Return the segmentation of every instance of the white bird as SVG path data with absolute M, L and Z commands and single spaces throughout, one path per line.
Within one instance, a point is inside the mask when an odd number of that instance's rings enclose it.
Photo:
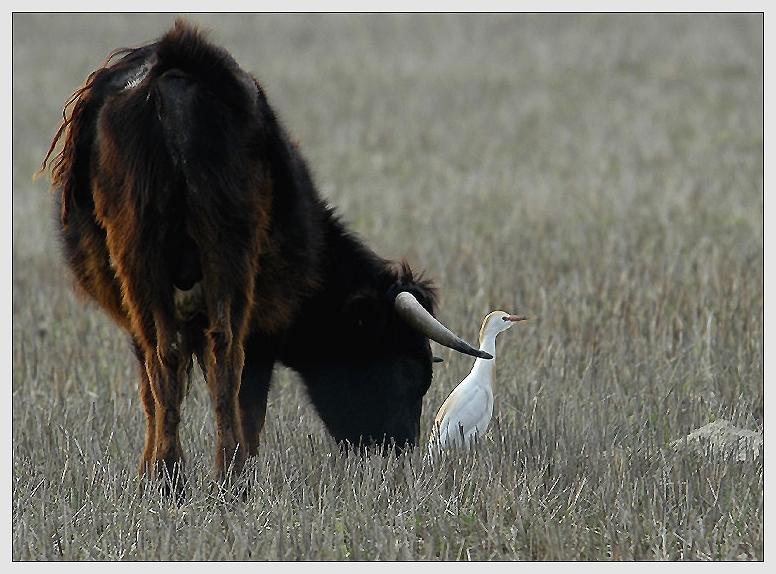
M 469 374 L 450 394 L 440 408 L 435 418 L 435 425 L 429 443 L 429 452 L 433 455 L 434 451 L 443 450 L 450 447 L 469 446 L 476 436 L 482 437 L 488 427 L 493 411 L 493 387 L 495 376 L 496 337 L 500 333 L 512 327 L 516 322 L 526 320 L 524 316 L 512 315 L 502 311 L 493 311 L 486 316 L 482 324 L 479 339 L 479 349 L 493 356 L 493 359 L 477 358 Z

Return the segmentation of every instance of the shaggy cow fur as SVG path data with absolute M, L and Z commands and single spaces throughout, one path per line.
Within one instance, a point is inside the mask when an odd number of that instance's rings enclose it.
M 394 313 L 393 300 L 399 291 L 410 291 L 431 312 L 435 294 L 427 281 L 414 279 L 409 267 L 384 261 L 348 232 L 316 192 L 304 160 L 283 129 L 256 80 L 241 69 L 226 51 L 208 42 L 198 30 L 183 21 L 179 21 L 159 40 L 139 48 L 118 50 L 93 72 L 67 105 L 64 118 L 43 164 L 44 170 L 58 143 L 63 143 L 52 164 L 52 179 L 58 200 L 58 219 L 64 254 L 78 289 L 95 302 L 129 335 L 140 366 L 140 394 L 146 417 L 145 445 L 139 471 L 157 468 L 174 475 L 184 459 L 178 436 L 181 406 L 194 356 L 202 367 L 212 400 L 217 429 L 216 468 L 222 477 L 231 461 L 239 471 L 247 455 L 255 453 L 263 423 L 272 368 L 277 360 L 297 370 L 329 431 L 340 441 L 368 443 L 385 439 L 412 444 L 416 443 L 423 396 L 431 382 L 432 360 L 428 339 L 412 330 Z

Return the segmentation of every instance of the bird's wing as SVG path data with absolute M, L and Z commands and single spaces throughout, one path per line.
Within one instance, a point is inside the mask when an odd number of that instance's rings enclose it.
M 471 373 L 452 390 L 440 407 L 435 417 L 435 424 L 439 425 L 444 419 L 452 408 L 462 400 L 465 393 L 472 388 L 469 382 Z
M 492 414 L 492 398 L 486 389 L 478 386 L 458 386 L 443 404 L 436 418 L 436 423 L 439 428 L 439 439 L 443 446 L 447 443 L 449 439 L 458 440 L 460 436 L 459 426 L 463 427 L 464 436 L 467 440 L 476 431 L 481 435 L 485 432 Z

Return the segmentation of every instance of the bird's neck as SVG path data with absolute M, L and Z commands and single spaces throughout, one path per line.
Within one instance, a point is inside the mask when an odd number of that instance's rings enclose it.
M 477 358 L 471 371 L 477 374 L 476 380 L 481 381 L 492 386 L 495 370 L 496 348 L 496 334 L 493 334 L 485 332 L 480 339 L 479 349 L 488 353 L 494 357 L 490 359 Z

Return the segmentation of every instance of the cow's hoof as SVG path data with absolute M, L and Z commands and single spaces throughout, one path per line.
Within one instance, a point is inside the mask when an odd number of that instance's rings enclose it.
M 183 462 L 178 458 L 167 460 L 159 460 L 148 463 L 141 461 L 140 473 L 145 476 L 147 482 L 152 483 L 156 486 L 163 496 L 173 498 L 178 505 L 184 500 L 186 487 L 186 476 L 183 469 Z

